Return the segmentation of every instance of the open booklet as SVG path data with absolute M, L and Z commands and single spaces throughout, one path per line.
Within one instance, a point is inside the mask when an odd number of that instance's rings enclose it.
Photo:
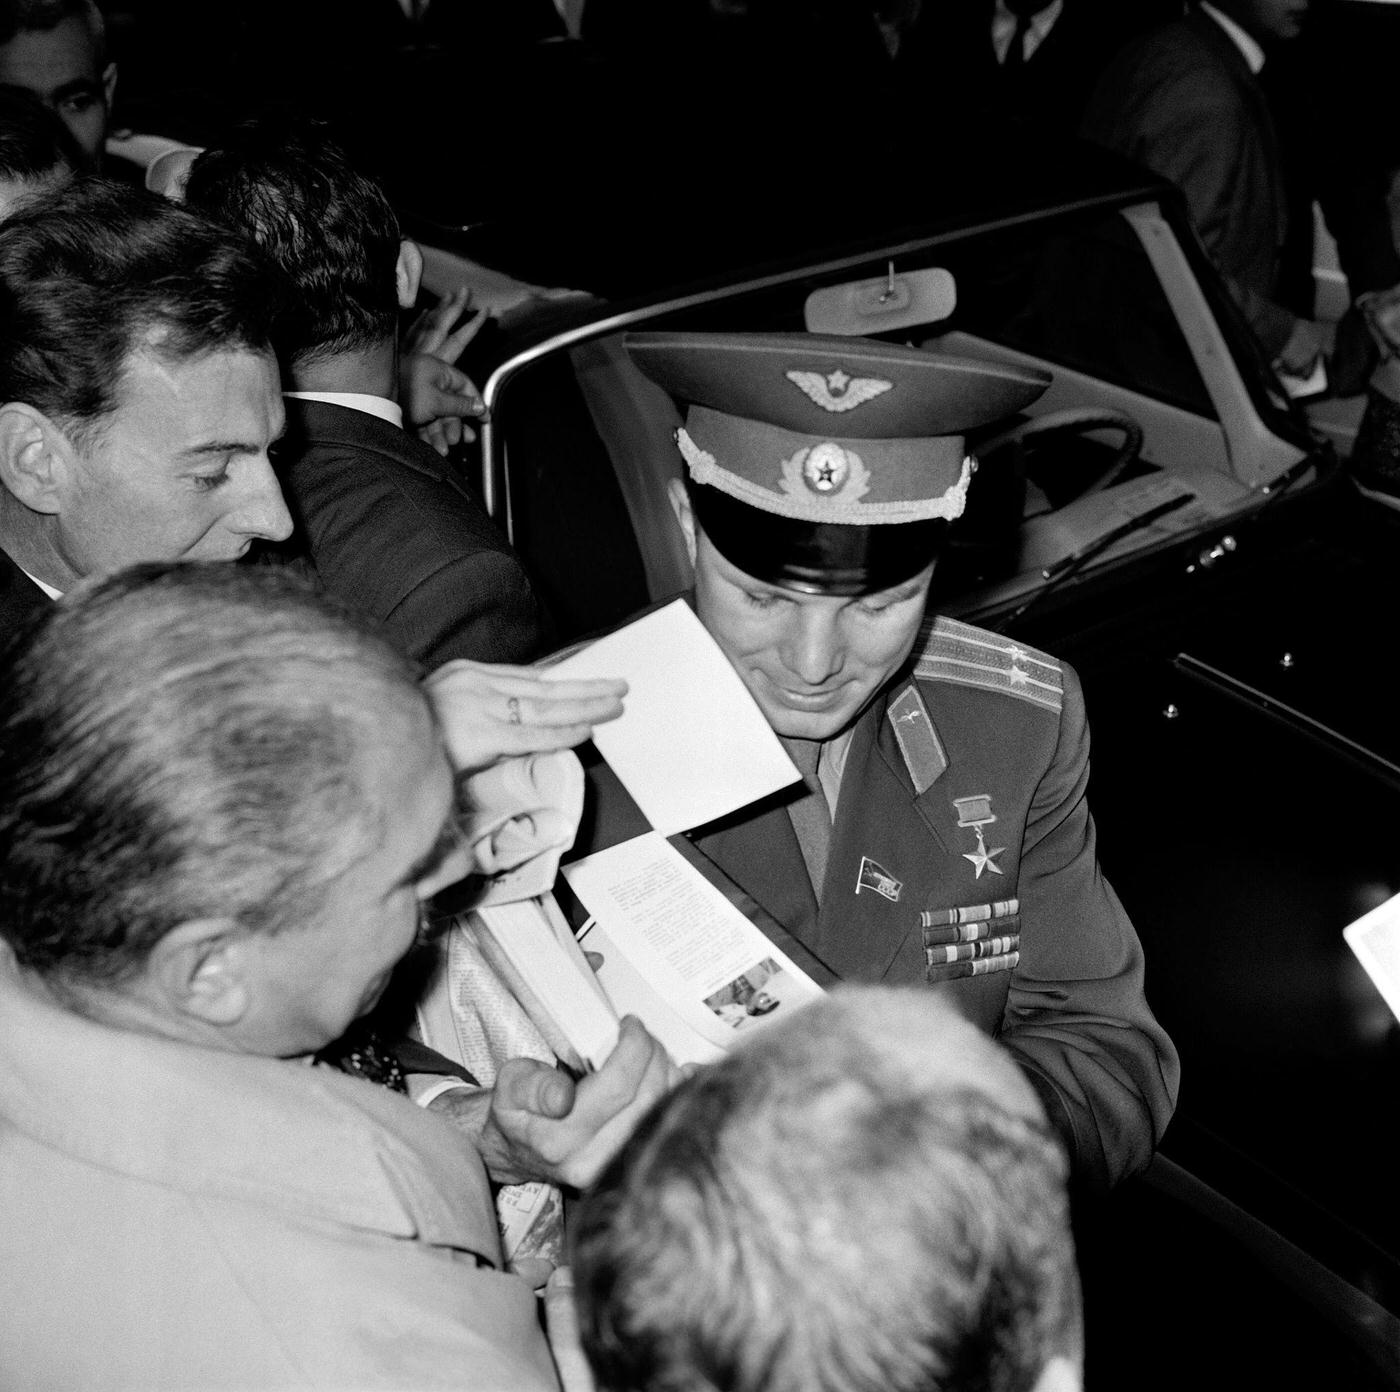
M 566 866 L 563 874 L 591 918 L 577 941 L 551 898 L 534 885 L 530 902 L 506 903 L 494 892 L 475 915 L 474 933 L 483 954 L 530 1014 L 560 1059 L 575 1066 L 599 1066 L 615 1045 L 619 1015 L 636 1014 L 679 1063 L 717 1058 L 739 1030 L 756 1028 L 822 989 L 758 930 L 663 837 L 699 825 L 790 785 L 799 776 L 743 683 L 688 606 L 679 602 L 657 609 L 548 669 L 560 677 L 611 675 L 627 678 L 629 692 L 623 717 L 599 729 L 595 742 L 656 830 Z M 579 948 L 602 957 L 596 976 Z
M 599 1066 L 615 1046 L 620 1015 L 636 1015 L 678 1063 L 706 1062 L 720 1057 L 739 1031 L 758 1028 L 821 994 L 822 988 L 763 934 L 658 833 L 649 833 L 564 867 L 564 875 L 591 916 L 577 939 L 551 899 L 479 910 L 474 933 L 484 955 L 517 996 L 560 1059 L 578 1066 Z M 595 972 L 583 952 L 602 957 Z
M 638 1015 L 678 1063 L 705 1062 L 722 1055 L 738 1031 L 760 1027 L 821 994 L 822 988 L 785 955 L 660 835 L 649 833 L 564 867 L 565 878 L 591 915 L 579 938 L 584 948 L 602 955 L 597 977 L 618 1011 Z

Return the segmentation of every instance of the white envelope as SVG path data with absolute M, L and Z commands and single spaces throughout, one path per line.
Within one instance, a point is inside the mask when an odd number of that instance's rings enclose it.
M 596 728 L 593 741 L 654 828 L 665 837 L 707 823 L 796 782 L 800 776 L 734 668 L 686 603 L 677 599 L 541 671 L 543 676 L 563 678 L 624 678 L 630 683 L 623 716 Z

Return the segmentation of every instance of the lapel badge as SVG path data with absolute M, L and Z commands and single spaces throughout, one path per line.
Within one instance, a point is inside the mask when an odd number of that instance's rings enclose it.
M 963 858 L 968 859 L 974 867 L 976 880 L 980 878 L 984 870 L 997 874 L 1004 873 L 993 859 L 1006 851 L 1006 847 L 987 848 L 983 828 L 995 822 L 997 817 L 991 810 L 991 797 L 985 794 L 954 799 L 953 805 L 958 814 L 958 828 L 970 828 L 976 833 L 976 851 L 963 853 Z
M 856 892 L 857 896 L 863 888 L 871 890 L 892 902 L 898 902 L 904 885 L 876 862 L 868 857 L 863 856 L 860 864 Z

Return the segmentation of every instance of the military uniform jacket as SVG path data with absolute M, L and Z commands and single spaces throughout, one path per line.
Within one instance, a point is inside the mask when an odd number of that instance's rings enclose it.
M 936 981 L 932 988 L 951 993 L 969 1018 L 1010 1048 L 1039 1091 L 1052 1121 L 1069 1143 L 1077 1173 L 1092 1182 L 1109 1183 L 1145 1166 L 1174 1108 L 1179 1072 L 1176 1051 L 1146 1005 L 1142 950 L 1127 914 L 1099 869 L 1086 794 L 1089 743 L 1082 694 L 1071 668 L 997 635 L 940 617 L 923 628 L 910 665 L 872 702 L 855 727 L 844 770 L 819 910 L 789 816 L 781 804 L 762 805 L 692 835 L 693 851 L 758 907 L 751 915 L 766 931 L 778 923 L 777 944 L 822 978 L 905 985 L 930 981 L 920 913 L 1018 899 L 1019 913 L 993 925 L 1019 935 L 1018 949 L 984 974 Z M 645 828 L 619 825 L 615 797 L 601 802 L 595 846 L 607 845 Z M 981 844 L 969 819 L 985 816 Z

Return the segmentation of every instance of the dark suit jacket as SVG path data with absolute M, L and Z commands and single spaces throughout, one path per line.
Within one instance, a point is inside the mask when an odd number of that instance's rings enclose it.
M 953 995 L 968 1018 L 1006 1045 L 1035 1084 L 1082 1177 L 1104 1184 L 1144 1167 L 1173 1110 L 1179 1075 L 1177 1054 L 1144 999 L 1142 950 L 1130 920 L 1099 869 L 1087 800 L 1088 734 L 1079 683 L 1071 669 L 1001 636 L 938 618 L 923 637 L 911 670 L 894 680 L 858 720 L 845 767 L 819 909 L 789 815 L 781 804 L 765 804 L 692 834 L 683 849 L 741 908 L 754 903 L 757 926 L 782 925 L 776 944 L 825 981 L 835 978 L 900 985 L 925 984 L 928 965 L 919 913 L 1017 898 L 1020 910 L 1004 931 L 1019 934 L 1019 958 L 987 974 L 939 981 L 933 988 Z M 648 829 L 614 781 L 595 770 L 596 814 L 580 853 L 605 847 Z M 954 799 L 984 799 L 994 817 L 982 830 L 992 861 L 977 872 L 978 837 Z
M 1198 11 L 1161 27 L 1129 45 L 1107 69 L 1089 103 L 1082 128 L 1086 137 L 1129 157 L 1171 180 L 1183 191 L 1195 226 L 1258 338 L 1272 356 L 1284 347 L 1296 318 L 1278 302 L 1281 251 L 1287 230 L 1287 202 L 1275 129 L 1263 90 L 1230 37 L 1207 15 Z
M 1020 121 L 1039 131 L 1073 134 L 1093 85 L 1117 49 L 1150 21 L 1151 8 L 1141 0 L 1066 0 L 1059 18 L 1019 71 L 999 64 L 992 38 L 995 0 L 938 0 L 924 5 L 920 18 L 902 45 L 894 66 L 905 95 L 929 111 L 955 113 L 960 121 L 971 117 Z
M 536 651 L 539 616 L 532 591 L 517 557 L 482 509 L 429 446 L 375 416 L 336 404 L 287 398 L 288 436 L 279 453 L 279 474 L 299 531 L 291 545 L 305 549 L 324 588 L 355 610 L 381 623 L 401 649 L 430 669 L 454 657 L 496 662 L 527 661 Z
M 10 558 L 4 551 L 0 549 L 0 642 L 6 641 L 21 623 L 50 604 L 51 600 Z

